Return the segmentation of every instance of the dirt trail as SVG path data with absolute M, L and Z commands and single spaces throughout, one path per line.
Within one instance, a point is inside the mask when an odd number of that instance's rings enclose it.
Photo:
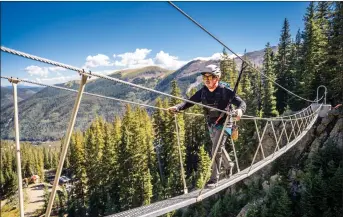
M 37 183 L 39 184 L 28 185 L 30 186 L 26 189 L 29 200 L 26 206 L 25 207 L 25 216 L 33 216 L 37 209 L 41 209 L 44 204 L 44 184 L 42 183 Z

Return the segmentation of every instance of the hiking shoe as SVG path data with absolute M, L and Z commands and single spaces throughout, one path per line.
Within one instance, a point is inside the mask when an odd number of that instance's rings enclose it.
M 210 182 L 209 180 L 206 184 L 206 187 L 211 188 L 215 188 L 217 185 L 217 181 L 210 180 Z

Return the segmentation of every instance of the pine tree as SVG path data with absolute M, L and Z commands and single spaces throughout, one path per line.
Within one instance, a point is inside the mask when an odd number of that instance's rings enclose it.
M 104 184 L 105 188 L 105 194 L 102 196 L 106 196 L 106 213 L 110 214 L 111 213 L 119 211 L 120 205 L 119 184 L 119 171 L 118 152 L 118 148 L 121 136 L 121 120 L 119 117 L 115 117 L 114 121 L 112 126 L 108 126 L 108 123 L 105 127 L 105 140 L 103 161 L 102 163 L 104 166 L 104 174 L 107 174 Z
M 120 200 L 121 210 L 125 210 L 132 207 L 132 203 L 135 189 L 133 185 L 134 182 L 133 175 L 134 172 L 132 166 L 133 168 L 132 161 L 128 161 L 133 157 L 131 153 L 133 146 L 132 148 L 133 137 L 132 139 L 134 125 L 133 124 L 134 118 L 133 113 L 130 106 L 127 104 L 126 109 L 125 114 L 124 114 L 121 127 L 122 135 L 120 144 L 118 150 L 118 161 L 121 162 L 121 167 L 119 171 L 119 177 L 121 177 L 119 184 L 120 188 Z
M 270 191 L 267 196 L 265 201 L 262 207 L 262 211 L 261 216 L 266 217 L 284 217 L 291 216 L 291 212 L 290 205 L 291 203 L 289 198 L 288 197 L 287 192 L 283 187 L 279 185 L 274 185 L 276 186 L 271 187 Z
M 232 58 L 232 62 L 231 79 L 230 85 L 231 89 L 234 89 L 237 81 L 238 81 L 238 76 L 239 76 L 238 72 L 236 68 L 236 61 L 235 63 L 234 58 Z M 239 83 L 238 84 L 237 90 L 236 92 L 238 95 L 242 93 L 242 86 L 241 82 Z
M 303 74 L 304 72 L 303 55 L 302 50 L 303 52 L 303 44 L 301 38 L 301 34 L 300 29 L 298 29 L 294 43 L 292 43 L 291 55 L 289 71 L 291 76 L 290 81 L 290 86 L 294 93 L 300 96 L 304 96 L 305 94 L 305 82 Z M 306 106 L 305 101 L 295 96 L 291 95 L 289 97 L 288 103 L 287 103 L 292 111 L 296 111 L 300 110 Z
M 85 165 L 87 176 L 87 187 L 88 185 L 87 194 L 89 202 L 89 212 L 91 216 L 97 216 L 104 212 L 105 207 L 103 206 L 103 202 L 100 196 L 102 191 L 98 188 L 103 184 L 102 181 L 103 181 L 99 170 L 102 157 L 102 153 L 104 144 L 104 132 L 101 126 L 103 126 L 103 120 L 99 118 L 95 118 L 97 119 L 91 124 L 90 128 L 86 131 L 85 156 Z
M 255 89 L 256 83 L 255 76 L 256 78 L 256 72 L 248 66 L 244 71 L 242 75 L 241 82 L 242 90 L 240 94 L 239 94 L 242 99 L 246 102 L 247 106 L 245 114 L 250 115 L 255 115 L 255 111 L 257 110 L 257 102 L 255 102 L 256 96 L 255 94 L 259 91 Z M 246 57 L 244 61 L 247 61 Z
M 159 110 L 154 113 L 155 144 L 159 145 L 158 165 L 160 166 L 161 175 L 161 179 L 163 183 L 164 188 L 163 193 L 164 197 L 168 197 L 180 194 L 181 190 L 183 189 L 183 185 L 182 181 L 178 147 L 174 116 L 168 112 Z M 185 147 L 184 142 L 185 136 L 183 115 L 178 113 L 177 117 L 177 121 L 179 129 L 180 143 L 182 155 L 183 165 L 185 169 Z M 166 98 L 163 102 L 158 98 L 156 107 L 166 108 L 170 107 L 170 104 L 175 105 L 181 102 L 179 100 L 173 99 L 171 104 Z M 180 96 L 180 90 L 177 86 L 176 81 L 173 81 L 171 94 L 176 96 Z
M 240 97 L 247 103 L 245 114 L 253 116 L 261 115 L 261 107 L 260 107 L 262 99 L 262 89 L 260 89 L 261 83 L 261 77 L 257 71 L 248 66 L 245 69 L 243 73 L 241 82 L 242 86 L 242 91 Z M 251 138 L 253 137 L 255 130 L 255 126 L 253 121 L 246 120 L 239 123 L 239 138 L 235 143 L 237 155 L 238 159 L 243 159 L 239 162 L 241 167 L 247 165 L 251 160 L 251 155 L 253 155 L 256 148 L 254 143 Z M 245 58 L 246 62 L 248 60 Z
M 49 159 L 49 154 L 50 154 L 48 150 L 49 149 L 45 147 L 43 148 L 44 160 L 44 169 L 50 169 L 51 167 Z
M 157 200 L 163 197 L 164 193 L 163 187 L 164 188 L 166 187 L 165 174 L 164 167 L 165 169 L 165 157 L 164 152 L 165 146 L 164 148 L 166 133 L 165 111 L 164 111 L 160 109 L 156 109 L 152 116 L 153 120 L 153 128 L 155 133 L 154 136 L 154 145 L 156 152 L 157 157 L 156 160 L 156 165 L 158 165 L 159 181 L 155 186 L 153 190 L 154 199 Z M 156 107 L 160 108 L 164 108 L 162 100 L 159 96 L 156 100 Z M 155 174 L 155 180 L 157 176 Z
M 198 156 L 199 160 L 197 174 L 196 187 L 200 189 L 207 180 L 205 180 L 206 174 L 208 171 L 211 161 L 211 160 L 208 154 L 205 150 L 204 146 L 201 146 L 199 149 Z
M 104 131 L 104 140 L 103 155 L 101 159 L 102 160 L 101 165 L 101 170 L 99 176 L 100 174 L 103 183 L 100 187 L 101 191 L 100 191 L 103 204 L 102 205 L 106 207 L 107 207 L 109 195 L 108 194 L 111 189 L 110 187 L 111 183 L 111 173 L 112 171 L 115 167 L 114 161 L 117 161 L 116 156 L 116 150 L 115 145 L 113 139 L 112 129 L 112 125 L 109 123 L 105 123 L 103 127 Z
M 211 141 L 209 135 L 206 123 L 203 115 L 203 110 L 200 106 L 196 105 L 188 109 L 189 113 L 199 114 L 199 116 L 185 114 L 185 135 L 186 157 L 186 163 L 185 167 L 188 180 L 192 186 L 196 186 L 197 178 L 195 175 L 200 165 L 199 151 L 202 144 L 206 144 L 205 150 L 210 150 L 211 145 Z M 195 94 L 196 89 L 192 88 L 189 94 L 191 96 Z
M 320 44 L 322 40 L 321 30 L 318 23 L 315 18 L 315 3 L 311 1 L 308 7 L 304 18 L 305 22 L 305 29 L 303 33 L 304 44 L 303 48 L 304 62 L 304 75 L 303 80 L 305 80 L 305 95 L 307 98 L 314 99 L 316 95 L 316 89 L 320 83 L 320 69 L 319 64 L 321 64 L 321 59 L 322 53 L 320 48 Z
M 285 18 L 282 29 L 280 39 L 279 38 L 278 51 L 276 57 L 275 70 L 276 78 L 276 82 L 285 88 L 290 90 L 291 91 L 289 86 L 288 83 L 291 79 L 290 78 L 290 74 L 289 70 L 291 55 L 291 39 L 289 23 L 287 19 Z M 278 86 L 276 89 L 277 109 L 280 114 L 282 114 L 287 106 L 289 98 L 289 94 L 284 90 Z
M 255 97 L 253 97 L 251 104 L 251 109 L 253 109 L 253 116 L 262 117 L 262 102 L 263 96 L 262 81 L 262 77 L 260 73 L 253 69 L 249 67 L 246 68 L 248 75 L 251 71 L 252 90 L 252 92 Z
M 168 136 L 166 143 L 166 152 L 164 153 L 166 157 L 167 173 L 169 174 L 167 183 L 168 194 L 172 196 L 180 194 L 182 189 L 183 189 L 183 185 L 181 173 L 181 169 L 179 156 L 178 141 L 177 136 L 179 136 L 180 142 L 180 147 L 182 155 L 183 167 L 185 164 L 185 148 L 184 141 L 185 133 L 184 126 L 185 126 L 183 117 L 182 113 L 177 115 L 177 125 L 179 129 L 178 131 L 179 135 L 177 135 L 174 116 L 170 114 L 167 114 L 165 119 L 166 123 L 166 130 L 167 128 L 166 136 Z M 177 96 L 181 97 L 181 92 L 175 80 L 172 83 L 171 95 Z M 177 99 L 173 98 L 171 100 L 171 105 L 176 105 L 182 101 Z M 165 100 L 165 107 L 169 103 Z
M 122 136 L 118 154 L 118 159 L 122 164 L 123 169 L 120 170 L 119 175 L 121 177 L 120 184 L 120 193 L 121 201 L 120 201 L 122 209 L 140 206 L 145 204 L 149 204 L 152 196 L 152 192 L 151 177 L 149 169 L 148 155 L 147 152 L 152 150 L 151 144 L 149 140 L 146 140 L 147 132 L 143 127 L 144 122 L 141 114 L 142 112 L 138 109 L 132 110 L 128 104 L 122 123 Z M 149 141 L 149 146 L 145 143 Z
M 152 176 L 151 172 L 156 171 L 154 166 L 155 160 L 155 155 L 153 147 L 153 133 L 152 122 L 149 117 L 145 109 L 137 109 L 138 117 L 139 119 L 138 126 L 140 134 L 138 135 L 142 140 L 141 144 L 142 148 L 142 156 L 141 160 L 142 164 L 140 165 L 141 173 L 141 180 L 138 181 L 142 186 L 140 190 L 142 196 L 141 201 L 143 205 L 150 204 L 152 196 Z
M 274 95 L 274 86 L 273 81 L 275 81 L 275 76 L 273 68 L 272 51 L 272 50 L 268 41 L 264 52 L 263 69 L 264 73 L 269 79 L 264 78 L 263 87 L 264 92 L 263 97 L 263 102 L 262 111 L 265 117 L 273 117 L 278 116 L 278 113 L 276 109 L 276 99 Z
M 70 161 L 70 170 L 72 175 L 71 177 L 73 181 L 73 186 L 72 190 L 70 194 L 70 200 L 72 204 L 73 209 L 69 210 L 68 212 L 70 215 L 72 211 L 74 216 L 86 216 L 86 193 L 87 178 L 85 166 L 84 167 L 85 161 L 84 141 L 82 132 L 78 131 L 72 135 L 70 143 L 70 154 L 71 152 Z
M 230 73 L 232 66 L 230 65 L 232 65 L 228 55 L 225 49 L 224 47 L 222 52 L 220 64 L 221 76 L 221 80 L 225 82 L 230 83 L 232 85 L 230 82 Z
M 327 208 L 327 201 L 326 190 L 324 190 L 328 187 L 326 186 L 322 176 L 323 174 L 321 169 L 319 173 L 313 174 L 315 173 L 308 173 L 304 183 L 306 187 L 306 191 L 303 191 L 301 195 L 301 206 L 303 214 L 303 216 L 315 216 L 322 215 Z
M 329 56 L 328 65 L 329 71 L 332 76 L 328 78 L 329 82 L 328 88 L 332 88 L 332 95 L 330 94 L 329 99 L 333 105 L 343 102 L 343 89 L 341 88 L 343 81 L 343 36 L 342 32 L 343 32 L 343 2 L 335 2 L 335 7 L 332 20 L 331 27 L 330 39 L 329 46 Z

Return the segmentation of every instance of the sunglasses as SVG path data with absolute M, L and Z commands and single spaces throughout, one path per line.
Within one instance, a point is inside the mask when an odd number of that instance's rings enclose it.
M 202 75 L 203 80 L 210 80 L 210 81 L 214 79 L 215 77 L 212 75 Z

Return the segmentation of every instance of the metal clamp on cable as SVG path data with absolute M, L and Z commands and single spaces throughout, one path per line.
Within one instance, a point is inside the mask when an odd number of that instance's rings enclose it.
M 85 71 L 83 68 L 81 73 L 79 70 L 78 73 L 80 76 L 84 75 Z
M 20 79 L 19 78 L 15 78 L 11 77 L 12 78 L 8 78 L 8 81 L 11 83 L 15 83 L 16 84 L 20 82 Z

